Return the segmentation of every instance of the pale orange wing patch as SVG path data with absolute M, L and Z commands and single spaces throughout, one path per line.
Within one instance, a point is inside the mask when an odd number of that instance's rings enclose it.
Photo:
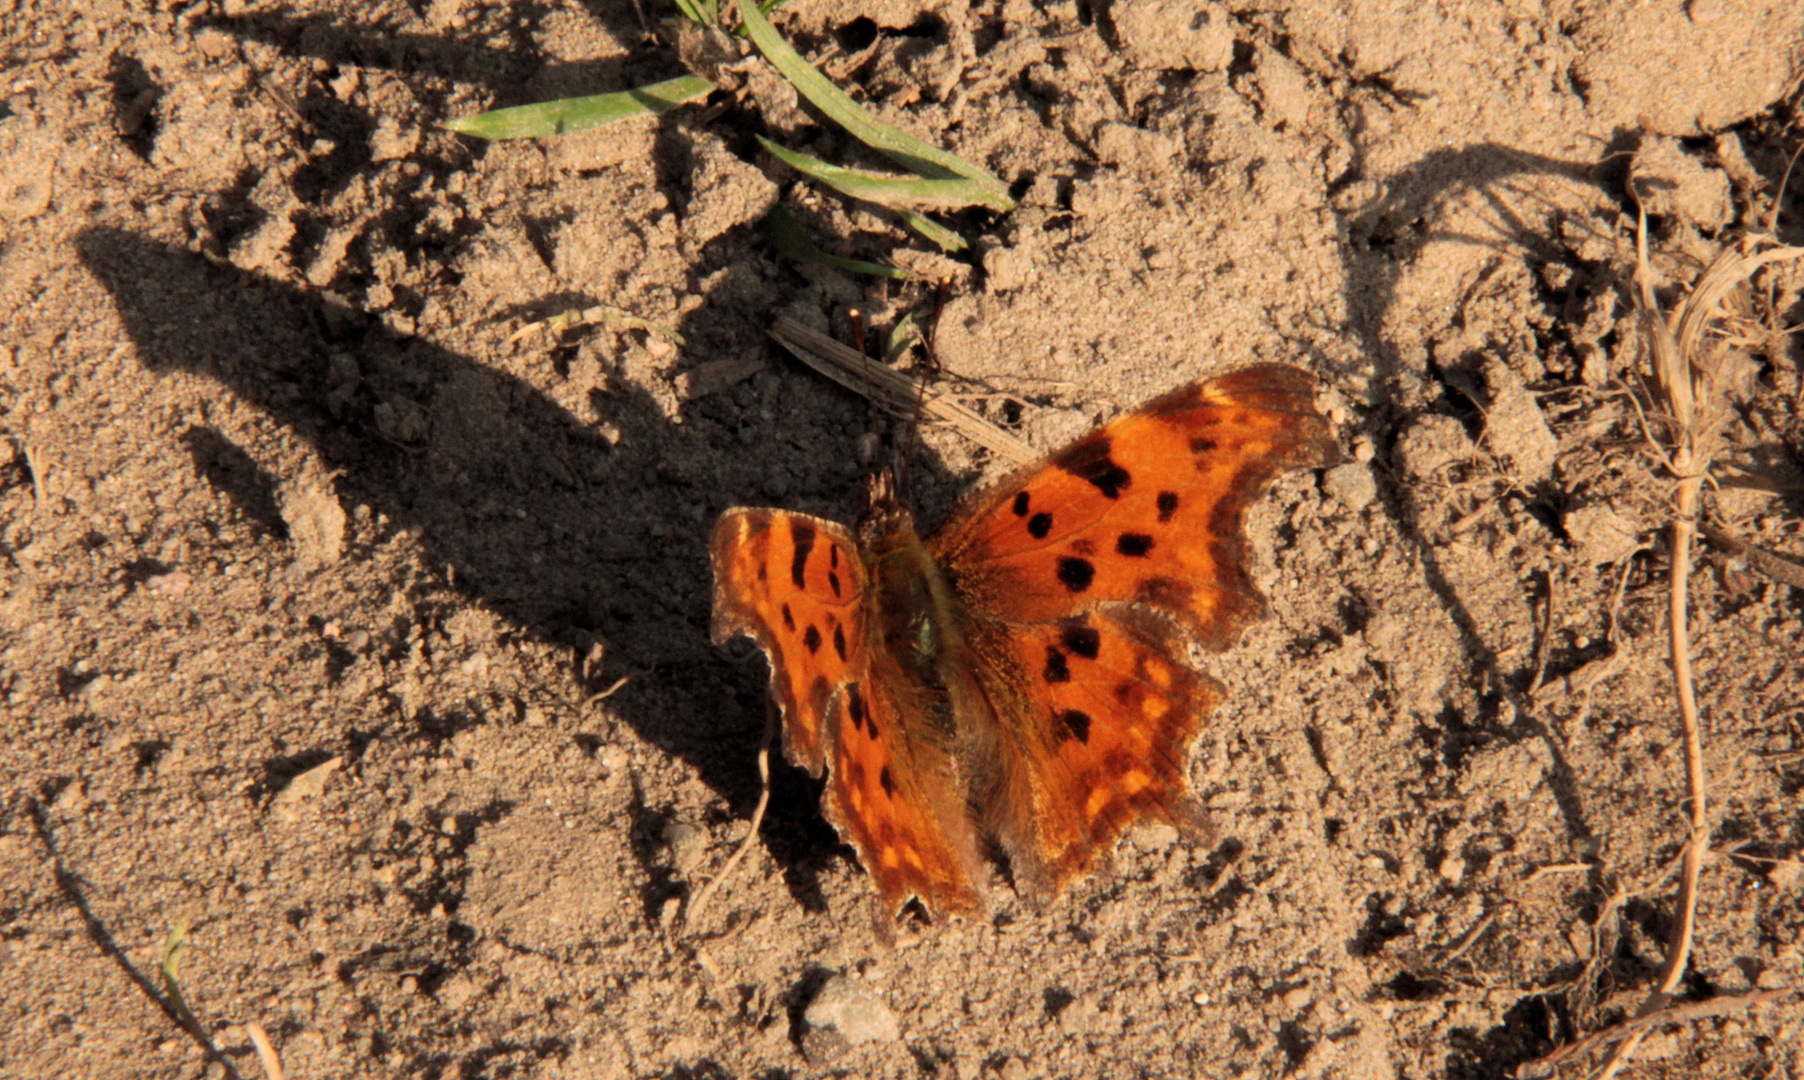
M 719 644 L 741 633 L 752 636 L 767 655 L 772 673 L 771 694 L 782 709 L 785 747 L 788 759 L 818 778 L 826 761 L 824 724 L 836 687 L 860 677 L 868 664 L 864 570 L 851 536 L 837 523 L 779 510 L 742 508 L 727 511 L 716 525 L 711 542 L 714 583 L 713 640 Z
M 991 827 L 1009 849 L 1017 878 L 1042 895 L 1054 894 L 1108 853 L 1121 830 L 1141 818 L 1163 819 L 1192 832 L 1204 831 L 1205 820 L 1188 793 L 1188 747 L 1202 719 L 1221 699 L 1220 684 L 1183 664 L 1184 636 L 1174 623 L 1143 609 L 1117 604 L 1037 627 L 978 622 L 971 626 L 974 665 L 1001 723 L 997 765 L 1014 795 L 991 807 Z
M 1314 379 L 1298 369 L 1274 365 L 1249 368 L 1172 392 L 1068 446 L 1040 466 L 1016 475 L 977 497 L 928 543 L 949 569 L 966 604 L 1017 622 L 1046 622 L 1112 601 L 1134 601 L 1169 611 L 1205 646 L 1225 648 L 1264 606 L 1247 573 L 1243 524 L 1247 508 L 1273 476 L 1284 469 L 1331 464 L 1338 455 L 1330 430 L 1313 405 Z

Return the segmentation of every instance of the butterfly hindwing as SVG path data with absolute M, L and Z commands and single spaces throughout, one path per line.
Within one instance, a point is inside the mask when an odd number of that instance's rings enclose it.
M 847 684 L 830 706 L 830 781 L 823 799 L 829 819 L 844 838 L 854 845 L 892 916 L 913 896 L 935 915 L 970 912 L 980 904 L 974 876 L 978 861 L 975 834 L 960 785 L 943 742 L 920 725 L 902 699 L 911 685 L 885 656 L 874 656 L 867 681 Z
M 1001 723 L 995 753 L 997 776 L 1019 795 L 992 801 L 989 826 L 1011 853 L 1017 877 L 1043 896 L 1053 894 L 1107 853 L 1122 830 L 1141 818 L 1165 820 L 1191 832 L 1205 831 L 1205 820 L 1189 796 L 1187 751 L 1201 720 L 1221 698 L 1220 684 L 1179 661 L 1186 651 L 1185 636 L 1176 624 L 1143 608 L 1115 603 L 1088 613 L 1038 625 L 971 623 L 972 667 Z

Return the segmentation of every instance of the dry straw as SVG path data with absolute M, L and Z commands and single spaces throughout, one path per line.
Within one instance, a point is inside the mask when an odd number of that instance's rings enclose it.
M 1701 493 L 1716 455 L 1723 449 L 1725 427 L 1734 414 L 1730 402 L 1750 365 L 1742 347 L 1757 336 L 1751 320 L 1742 313 L 1749 283 L 1766 267 L 1804 259 L 1804 248 L 1783 245 L 1766 235 L 1752 235 L 1719 253 L 1669 315 L 1662 315 L 1647 254 L 1646 215 L 1642 210 L 1637 224 L 1637 323 L 1652 371 L 1644 389 L 1653 409 L 1646 419 L 1648 437 L 1674 480 L 1669 601 L 1669 647 L 1682 728 L 1689 812 L 1677 912 L 1660 980 L 1624 1027 L 1622 1039 L 1594 1077 L 1607 1080 L 1628 1060 L 1659 1014 L 1672 1021 L 1689 1018 L 1673 1005 L 1673 996 L 1687 968 L 1696 928 L 1698 879 L 1709 852 L 1710 818 L 1687 621 L 1693 539 L 1698 530 Z

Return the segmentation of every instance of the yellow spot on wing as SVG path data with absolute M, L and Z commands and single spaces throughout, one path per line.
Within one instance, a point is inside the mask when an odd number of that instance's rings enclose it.
M 886 869 L 894 869 L 900 865 L 901 859 L 897 849 L 891 845 L 880 851 L 879 861 Z
M 1085 809 L 1085 815 L 1093 820 L 1106 807 L 1110 800 L 1111 794 L 1107 788 L 1097 786 L 1090 794 L 1086 802 Z
M 1130 795 L 1136 794 L 1149 786 L 1151 782 L 1149 774 L 1142 769 L 1135 768 L 1124 774 L 1120 786 Z

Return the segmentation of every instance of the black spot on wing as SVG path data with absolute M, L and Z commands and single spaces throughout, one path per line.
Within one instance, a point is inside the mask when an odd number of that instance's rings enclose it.
M 1046 663 L 1043 672 L 1043 679 L 1048 683 L 1064 683 L 1069 681 L 1071 676 L 1068 664 L 1064 652 L 1055 646 L 1048 646 Z
M 796 627 L 790 607 L 786 601 L 781 607 L 781 613 L 785 629 L 793 632 Z
M 811 654 L 817 653 L 822 643 L 823 639 L 821 634 L 817 627 L 810 624 L 803 636 L 803 643 Z
M 1203 436 L 1194 436 L 1189 441 L 1189 447 L 1192 453 L 1200 458 L 1211 454 L 1218 448 L 1218 443 L 1213 439 Z M 1203 464 L 1199 462 L 1199 467 Z
M 797 522 L 791 522 L 791 535 L 794 548 L 791 570 L 792 583 L 798 588 L 805 588 L 805 572 L 807 563 L 816 539 L 816 531 L 813 527 Z
M 1123 533 L 1118 536 L 1116 547 L 1117 552 L 1124 556 L 1140 558 L 1146 557 L 1153 546 L 1153 539 L 1150 535 L 1138 533 Z
M 843 627 L 836 624 L 833 635 L 833 643 L 836 654 L 843 661 L 847 659 L 847 647 Z
M 1080 710 L 1066 710 L 1056 718 L 1059 725 L 1057 731 L 1061 739 L 1074 738 L 1082 744 L 1087 745 L 1089 731 L 1092 720 L 1088 714 Z
M 831 570 L 837 570 L 839 563 L 839 548 L 837 544 L 830 545 L 830 558 L 829 565 Z
M 890 766 L 886 764 L 880 772 L 879 783 L 886 796 L 893 799 L 895 792 L 895 786 Z
M 1095 572 L 1094 565 L 1084 558 L 1062 557 L 1058 560 L 1056 572 L 1057 579 L 1072 593 L 1080 593 L 1086 591 L 1092 582 Z
M 1074 654 L 1093 661 L 1098 657 L 1100 649 L 1100 636 L 1097 630 L 1081 622 L 1075 621 L 1064 625 L 1061 634 L 1061 643 Z
M 854 683 L 847 688 L 847 712 L 855 729 L 862 730 L 866 720 L 866 712 L 859 686 Z
M 1090 483 L 1109 499 L 1118 499 L 1122 490 L 1131 485 L 1132 475 L 1112 458 L 1112 442 L 1107 436 L 1098 434 L 1081 440 L 1055 458 L 1053 463 L 1061 469 Z
M 829 585 L 834 596 L 838 599 L 841 595 L 841 584 L 837 572 L 830 570 L 828 576 Z M 837 551 L 837 548 L 831 550 Z
M 1052 515 L 1047 512 L 1038 512 L 1028 522 L 1027 528 L 1031 536 L 1036 539 L 1044 539 L 1048 534 L 1052 525 Z
M 1025 490 L 1017 493 L 1013 500 L 1012 507 L 1013 513 L 1017 516 L 1026 516 L 1028 512 L 1030 499 L 1029 495 Z
M 1158 511 L 1158 518 L 1161 523 L 1169 522 L 1179 506 L 1179 497 L 1175 492 L 1163 491 L 1158 494 L 1156 502 Z

